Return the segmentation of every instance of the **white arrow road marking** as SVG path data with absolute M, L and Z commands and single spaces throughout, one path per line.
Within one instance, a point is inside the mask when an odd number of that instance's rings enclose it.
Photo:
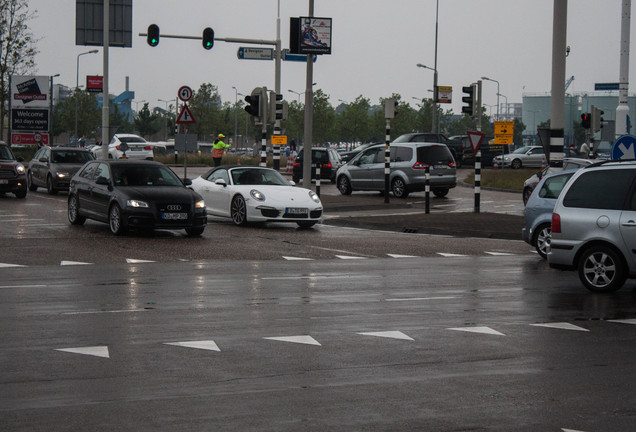
M 395 258 L 415 258 L 419 256 L 408 255 L 392 254 L 386 254 L 390 257 Z
M 414 339 L 408 336 L 400 331 L 386 331 L 382 332 L 361 332 L 357 334 L 368 336 L 372 336 L 397 339 L 414 341 Z
M 497 252 L 493 252 L 485 251 L 485 253 L 490 255 L 497 256 L 510 256 L 515 255 L 511 253 Z
M 152 263 L 157 261 L 148 260 L 136 259 L 134 259 L 130 258 L 126 258 L 126 262 L 129 263 L 135 264 L 138 263 Z
M 264 339 L 279 341 L 295 343 L 313 345 L 321 346 L 322 345 L 310 336 L 306 335 L 302 335 L 300 336 L 274 337 L 265 337 Z
M 619 320 L 608 320 L 608 322 L 620 323 L 627 324 L 635 324 L 636 326 L 636 319 L 623 319 Z
M 504 334 L 497 331 L 488 327 L 483 326 L 485 327 L 468 327 L 452 328 L 448 328 L 448 330 L 459 331 L 477 333 L 495 335 L 505 336 Z
M 5 263 L 0 263 L 0 268 L 20 267 L 24 267 L 24 265 L 13 264 Z
M 60 262 L 61 267 L 62 266 L 71 265 L 92 265 L 93 263 L 82 262 L 72 261 L 66 261 L 64 260 Z
M 463 257 L 468 256 L 463 254 L 447 253 L 440 253 L 438 252 L 437 254 L 442 256 L 445 257 Z
M 559 329 L 568 330 L 580 331 L 589 332 L 589 330 L 566 322 L 556 322 L 554 323 L 547 323 L 531 324 L 531 326 L 543 327 Z
M 310 258 L 297 257 L 285 256 L 281 257 L 286 260 L 295 261 L 303 261 L 314 260 Z
M 179 346 L 183 347 L 215 351 L 221 351 L 217 345 L 213 340 L 207 340 L 205 341 L 192 341 L 180 342 L 164 343 L 167 345 Z
M 562 428 L 561 430 L 564 432 L 584 432 L 586 431 L 577 430 Z
M 367 259 L 364 257 L 356 256 L 338 255 L 334 255 L 338 258 L 344 260 L 348 260 L 363 259 Z
M 109 351 L 107 346 L 93 346 L 89 347 L 81 347 L 73 348 L 55 349 L 58 351 L 73 353 L 77 354 L 88 355 L 106 358 L 109 358 Z

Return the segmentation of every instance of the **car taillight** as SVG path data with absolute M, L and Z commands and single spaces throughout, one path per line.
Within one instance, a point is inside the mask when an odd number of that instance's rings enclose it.
M 116 149 L 119 151 L 120 150 L 120 146 L 118 145 L 117 144 Z
M 152 150 L 152 146 L 146 146 L 145 145 L 144 150 Z
M 299 167 L 302 165 L 298 162 L 296 160 L 293 164 L 294 167 Z
M 561 224 L 560 215 L 556 213 L 552 213 L 551 228 L 551 232 L 554 233 L 561 233 Z
M 430 167 L 430 165 L 424 163 L 418 162 L 417 162 L 413 165 L 413 169 L 427 169 L 425 168 Z
M 325 163 L 327 164 L 323 164 L 322 167 L 323 168 L 330 168 L 333 166 L 329 163 Z
M 455 161 L 453 161 L 449 163 L 448 166 L 452 168 L 455 168 L 456 164 L 455 165 Z

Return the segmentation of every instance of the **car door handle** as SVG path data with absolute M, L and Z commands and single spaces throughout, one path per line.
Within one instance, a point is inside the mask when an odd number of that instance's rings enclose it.
M 622 223 L 622 226 L 632 227 L 636 227 L 636 222 L 633 220 L 629 220 L 629 221 Z

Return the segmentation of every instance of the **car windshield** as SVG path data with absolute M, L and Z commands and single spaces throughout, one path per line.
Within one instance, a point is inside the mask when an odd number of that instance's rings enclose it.
M 181 180 L 169 168 L 162 166 L 146 166 L 134 165 L 130 166 L 122 165 L 116 165 L 112 167 L 113 181 L 116 186 L 183 186 Z
M 52 152 L 51 159 L 52 163 L 69 164 L 83 164 L 89 161 L 94 159 L 93 155 L 87 151 L 69 150 L 58 150 Z
M 527 152 L 531 147 L 529 146 L 524 146 L 520 148 L 513 151 L 514 154 L 523 154 Z
M 0 146 L 0 160 L 15 160 L 14 156 L 12 152 L 9 148 L 9 147 L 4 146 Z
M 269 169 L 249 168 L 235 168 L 229 171 L 234 185 L 257 185 L 261 184 L 266 185 L 274 185 L 287 186 L 291 185 L 277 172 Z
M 130 143 L 146 143 L 146 140 L 140 137 L 133 136 L 131 137 L 118 137 L 121 142 Z

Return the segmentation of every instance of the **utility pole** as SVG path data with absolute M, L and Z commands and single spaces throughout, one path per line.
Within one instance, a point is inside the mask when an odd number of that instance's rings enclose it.
M 567 0 L 554 0 L 553 33 L 552 60 L 551 115 L 550 138 L 549 165 L 560 165 L 564 157 L 564 132 L 565 74 L 566 40 L 567 30 Z
M 311 173 L 312 157 L 313 153 L 312 149 L 313 107 L 313 60 L 314 54 L 307 54 L 306 73 L 305 108 L 304 124 L 305 124 L 304 132 L 303 171 L 303 187 L 311 190 Z M 314 0 L 309 0 L 309 9 L 308 17 L 314 17 Z
M 622 0 L 621 23 L 620 69 L 619 78 L 619 104 L 616 110 L 615 137 L 617 138 L 623 135 L 630 133 L 629 110 L 628 100 L 629 76 L 629 59 L 630 37 L 630 26 L 631 0 Z

